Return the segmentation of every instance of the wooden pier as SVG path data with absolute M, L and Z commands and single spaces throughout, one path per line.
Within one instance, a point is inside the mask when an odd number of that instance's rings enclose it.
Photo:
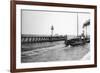
M 38 36 L 26 35 L 22 35 L 21 38 L 22 45 L 24 43 L 34 43 L 47 42 L 60 41 L 65 40 L 64 36 Z

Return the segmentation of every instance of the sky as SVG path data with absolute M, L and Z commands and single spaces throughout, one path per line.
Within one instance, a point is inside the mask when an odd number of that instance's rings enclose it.
M 45 35 L 51 35 L 51 27 L 53 24 L 54 28 L 54 36 L 55 34 L 58 35 L 56 34 L 61 35 L 77 35 L 77 23 L 78 25 L 78 32 L 79 30 L 78 34 L 81 34 L 82 33 L 82 29 L 83 23 L 84 23 L 90 18 L 90 14 L 88 13 L 76 13 L 72 12 L 74 13 L 66 12 L 59 12 L 49 11 L 45 11 L 37 10 L 39 11 L 33 10 L 22 10 L 22 23 L 21 21 L 22 25 L 22 34 L 30 34 Z M 77 16 L 78 18 L 78 23 L 77 20 Z

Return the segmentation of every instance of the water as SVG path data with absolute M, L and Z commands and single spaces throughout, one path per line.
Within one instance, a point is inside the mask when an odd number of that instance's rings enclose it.
M 65 47 L 64 41 L 59 41 L 61 42 L 46 43 L 32 44 L 28 45 L 30 44 L 24 45 L 23 49 L 24 48 L 25 48 L 26 45 L 28 49 L 29 50 L 23 51 L 21 53 L 21 62 L 23 63 L 38 62 L 42 62 L 57 61 L 67 61 L 80 60 L 89 52 L 90 44 L 88 43 L 84 45 L 80 46 L 81 45 L 73 47 L 71 46 Z M 35 44 L 35 48 L 34 46 Z M 42 48 L 41 46 L 42 44 Z M 46 47 L 43 47 L 44 46 Z M 39 48 L 36 48 L 37 47 Z

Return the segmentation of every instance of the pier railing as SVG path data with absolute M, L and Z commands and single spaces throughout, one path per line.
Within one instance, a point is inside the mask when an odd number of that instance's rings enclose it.
M 65 40 L 64 36 L 38 36 L 26 35 L 22 35 L 21 38 L 21 42 L 24 43 L 35 43 L 48 42 L 58 41 L 62 41 Z

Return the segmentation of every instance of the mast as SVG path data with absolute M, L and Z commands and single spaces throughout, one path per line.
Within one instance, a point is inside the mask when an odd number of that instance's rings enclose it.
M 79 25 L 78 21 L 79 17 L 78 19 L 78 12 L 77 15 L 77 35 L 78 37 L 79 30 L 78 29 L 78 25 Z

